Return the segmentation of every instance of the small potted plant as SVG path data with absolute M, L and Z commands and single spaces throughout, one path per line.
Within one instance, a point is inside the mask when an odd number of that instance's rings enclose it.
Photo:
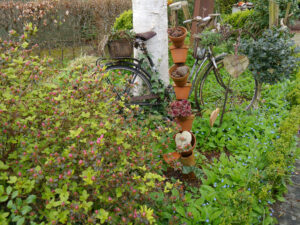
M 180 48 L 184 45 L 184 41 L 186 37 L 187 33 L 187 31 L 185 27 L 180 26 L 178 27 L 170 28 L 168 29 L 168 33 L 169 37 L 173 44 L 176 48 Z
M 108 50 L 111 58 L 130 57 L 132 56 L 133 52 L 133 39 L 135 35 L 132 31 L 133 27 L 133 15 L 132 10 L 127 10 L 122 13 L 115 21 L 110 34 L 107 45 L 108 46 Z
M 170 104 L 170 109 L 169 114 L 174 117 L 175 117 L 175 121 L 179 124 L 183 132 L 184 131 L 190 131 L 192 128 L 193 121 L 194 119 L 194 115 L 192 114 L 191 105 L 189 101 L 185 100 L 180 100 L 182 101 L 175 101 Z
M 188 166 L 194 166 L 195 164 L 194 154 L 193 151 L 196 145 L 196 140 L 195 135 L 188 131 L 182 131 L 184 132 L 177 133 L 174 137 L 176 145 L 177 152 L 181 155 L 180 161 L 181 161 L 183 165 Z
M 183 87 L 187 82 L 187 81 L 189 74 L 189 67 L 184 65 L 183 66 L 179 66 L 175 64 L 169 70 L 169 74 L 172 79 L 178 87 Z

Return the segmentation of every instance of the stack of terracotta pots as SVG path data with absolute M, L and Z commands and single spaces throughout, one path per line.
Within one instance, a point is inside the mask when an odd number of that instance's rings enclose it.
M 184 43 L 185 38 L 187 34 L 186 28 L 182 27 L 177 27 L 176 30 L 179 31 L 178 33 L 184 33 L 183 35 L 178 37 L 174 37 L 169 33 L 169 37 L 172 42 L 170 49 L 174 64 L 169 70 L 169 74 L 173 81 L 174 81 L 174 85 L 173 85 L 177 100 L 180 101 L 184 100 L 188 101 L 189 94 L 191 89 L 191 83 L 188 82 L 188 78 L 190 71 L 188 67 L 185 64 L 188 52 L 188 47 Z M 196 140 L 195 135 L 191 133 L 192 125 L 194 118 L 194 114 L 186 117 L 176 117 L 175 120 L 177 124 L 181 126 L 181 132 L 186 131 L 190 132 L 192 136 L 191 148 L 183 152 L 180 152 L 180 160 L 184 166 L 195 166 L 194 152 L 193 151 L 196 145 Z M 180 32 L 181 28 L 182 32 Z M 179 74 L 177 77 L 177 73 Z M 174 137 L 175 140 L 175 134 Z

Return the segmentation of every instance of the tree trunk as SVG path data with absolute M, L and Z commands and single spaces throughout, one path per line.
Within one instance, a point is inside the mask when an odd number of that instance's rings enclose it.
M 247 106 L 246 110 L 248 110 L 252 108 L 254 109 L 258 109 L 259 104 L 261 97 L 262 83 L 256 80 L 255 81 L 255 93 L 250 104 Z
M 167 1 L 157 0 L 132 0 L 133 14 L 133 21 L 134 31 L 137 33 L 152 31 L 154 31 L 158 34 L 146 42 L 146 45 L 155 65 L 155 66 L 159 73 L 160 78 L 166 86 L 169 84 L 168 65 L 168 36 L 167 32 L 168 26 L 167 5 Z M 141 53 L 135 50 L 135 58 Z

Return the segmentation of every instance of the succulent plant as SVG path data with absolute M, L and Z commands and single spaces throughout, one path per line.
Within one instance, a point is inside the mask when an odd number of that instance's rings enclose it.
M 170 104 L 170 109 L 169 114 L 174 117 L 187 117 L 191 115 L 192 115 L 191 105 L 189 101 L 187 100 L 182 100 L 178 101 L 175 101 Z
M 172 76 L 177 78 L 184 77 L 189 71 L 189 67 L 187 66 L 179 66 L 172 74 Z
M 192 136 L 190 132 L 186 131 L 181 132 L 183 133 L 177 133 L 175 137 L 175 141 L 177 149 L 181 151 L 183 151 L 188 150 L 191 145 L 192 140 Z

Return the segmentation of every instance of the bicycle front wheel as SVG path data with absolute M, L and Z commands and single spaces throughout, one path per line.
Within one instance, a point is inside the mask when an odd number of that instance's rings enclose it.
M 226 107 L 227 111 L 233 110 L 238 107 L 244 107 L 245 109 L 246 104 L 249 104 L 255 91 L 255 81 L 251 73 L 247 71 L 242 74 L 237 78 L 233 78 L 226 70 L 224 67 L 224 63 L 223 61 L 225 56 L 216 58 L 217 72 L 212 63 L 207 64 L 205 68 L 202 76 L 199 76 L 196 82 L 194 91 L 195 95 L 195 100 L 198 110 L 202 111 L 206 111 L 210 112 L 215 109 L 218 108 L 222 109 L 224 105 L 226 91 L 227 87 L 229 88 Z
M 156 97 L 151 91 L 152 87 L 149 78 L 141 71 L 131 67 L 122 65 L 109 65 L 105 70 L 108 74 L 106 80 L 111 86 L 113 93 L 115 93 L 117 100 L 122 100 L 128 105 L 132 104 L 141 105 L 148 105 L 151 99 L 153 99 Z

